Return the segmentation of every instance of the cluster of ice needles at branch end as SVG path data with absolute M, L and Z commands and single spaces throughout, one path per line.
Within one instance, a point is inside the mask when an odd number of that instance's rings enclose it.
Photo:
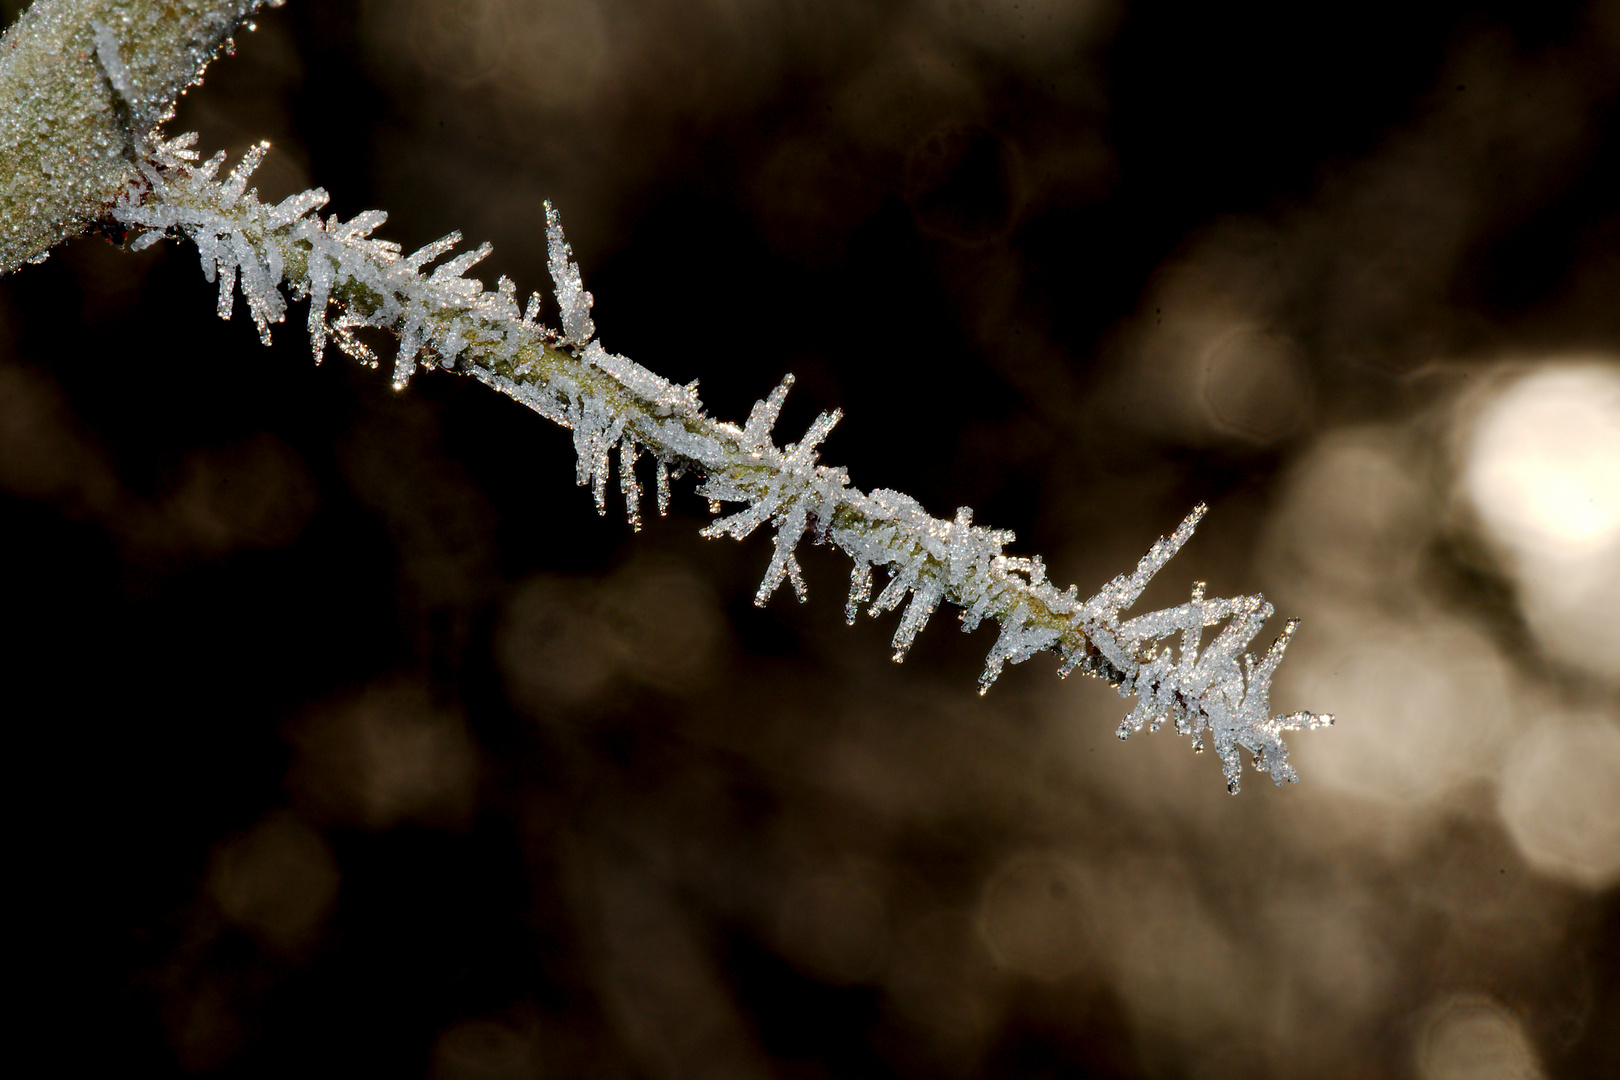
M 852 623 L 863 608 L 875 617 L 902 607 L 892 645 L 898 662 L 942 603 L 958 606 L 964 632 L 990 621 L 1000 625 L 979 683 L 983 694 L 1007 665 L 1055 651 L 1062 676 L 1076 670 L 1105 679 L 1138 702 L 1117 730 L 1120 738 L 1170 722 L 1199 750 L 1213 746 L 1232 793 L 1239 791 L 1243 751 L 1279 784 L 1296 780 L 1281 734 L 1331 724 L 1331 716 L 1304 712 L 1273 716 L 1269 704 L 1272 677 L 1297 624 L 1291 622 L 1262 656 L 1246 651 L 1274 611 L 1261 595 L 1209 600 L 1199 582 L 1187 604 L 1124 619 L 1151 579 L 1189 539 L 1205 510 L 1199 507 L 1126 573 L 1085 599 L 1048 581 L 1041 558 L 1006 555 L 1014 534 L 975 525 L 967 507 L 950 519 L 934 518 L 903 492 L 852 487 L 846 470 L 819 463 L 820 448 L 841 418 L 837 409 L 819 415 L 799 441 L 778 445 L 773 432 L 793 379 L 789 375 L 737 425 L 707 417 L 694 384 L 677 386 L 627 358 L 609 353 L 596 338 L 591 301 L 554 209 L 546 207 L 548 251 L 561 328 L 540 324 L 538 293 L 520 310 L 514 284 L 504 276 L 493 291 L 465 274 L 491 251 L 487 244 L 427 270 L 461 241 L 455 232 L 406 256 L 398 245 L 370 238 L 386 215 L 370 210 L 346 222 L 319 216 L 328 196 L 317 188 L 267 206 L 246 183 L 267 146 L 255 146 L 222 181 L 223 154 L 199 164 L 190 135 L 159 145 L 111 214 L 141 248 L 164 236 L 188 237 L 198 248 L 205 276 L 219 284 L 219 314 L 229 318 L 238 288 L 264 341 L 287 313 L 287 297 L 309 300 L 308 330 L 317 361 L 329 340 L 368 364 L 378 359 L 354 332 L 365 326 L 396 336 L 395 385 L 403 388 L 417 368 L 434 366 L 468 373 L 573 432 L 577 475 L 603 513 L 615 448 L 618 478 L 631 524 L 639 526 L 642 488 L 636 469 L 643 453 L 653 460 L 657 509 L 668 510 L 671 481 L 690 471 L 716 517 L 703 534 L 743 539 L 762 527 L 773 533 L 768 567 L 754 600 L 763 606 L 784 582 L 805 600 L 807 586 L 796 552 L 802 539 L 838 547 L 854 561 L 845 615 Z

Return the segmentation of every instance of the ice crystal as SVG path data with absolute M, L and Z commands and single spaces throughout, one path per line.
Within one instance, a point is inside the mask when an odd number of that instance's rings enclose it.
M 564 237 L 558 212 L 548 202 L 545 207 L 549 258 L 548 265 L 561 310 L 561 321 L 566 339 L 575 346 L 583 347 L 594 334 L 594 324 L 591 317 L 592 295 L 584 290 L 578 265 L 573 261 L 570 246 Z
M 96 55 L 113 88 L 124 100 L 133 104 L 137 102 L 137 94 L 132 77 L 120 54 L 116 36 L 108 26 L 99 21 L 92 21 L 92 38 L 94 42 Z
M 219 284 L 219 314 L 229 318 L 238 290 L 264 340 L 287 313 L 285 290 L 309 300 L 308 329 L 317 361 L 330 341 L 368 363 L 376 360 L 353 334 L 360 327 L 386 328 L 399 338 L 393 381 L 402 388 L 420 366 L 452 368 L 472 375 L 572 431 L 578 480 L 605 514 L 613 453 L 629 520 L 639 526 L 642 491 L 634 466 L 643 451 L 654 458 L 657 510 L 667 511 L 671 478 L 692 470 L 716 517 L 702 533 L 744 539 L 763 527 L 772 533 L 771 555 L 754 600 L 762 606 L 786 582 L 802 601 L 807 593 L 796 550 L 803 539 L 836 545 L 854 560 L 845 614 L 852 622 L 863 607 L 875 617 L 903 606 L 891 644 L 898 662 L 944 601 L 958 606 L 965 632 L 991 619 L 1000 625 L 978 685 L 986 693 L 1005 667 L 1051 649 L 1060 656 L 1060 675 L 1076 670 L 1105 679 L 1138 702 L 1117 730 L 1121 738 L 1169 720 L 1201 750 L 1208 738 L 1221 760 L 1230 792 L 1240 789 L 1242 749 L 1279 784 L 1296 780 L 1281 733 L 1331 724 L 1329 715 L 1269 713 L 1269 687 L 1296 624 L 1292 622 L 1260 658 L 1245 650 L 1273 612 L 1261 595 L 1207 600 L 1200 582 L 1186 605 L 1122 620 L 1152 578 L 1189 539 L 1206 509 L 1200 506 L 1138 563 L 1086 600 L 1049 582 L 1040 559 L 1006 555 L 1013 533 L 976 526 L 967 507 L 950 520 L 932 518 L 911 496 L 881 488 L 865 494 L 851 485 L 845 470 L 819 463 L 819 449 L 841 418 L 837 410 L 820 414 L 798 441 L 778 445 L 774 432 L 792 376 L 756 404 L 741 427 L 707 417 L 693 385 L 677 386 L 627 358 L 610 353 L 596 339 L 591 304 L 554 207 L 546 206 L 549 265 L 560 315 L 561 333 L 538 324 L 538 296 L 520 311 L 513 282 L 503 278 L 492 291 L 466 273 L 490 251 L 486 244 L 427 270 L 461 241 L 455 232 L 406 256 L 396 244 L 370 238 L 386 217 L 376 210 L 346 221 L 319 216 L 327 196 L 317 188 L 268 207 L 246 185 L 266 146 L 253 147 L 224 181 L 216 180 L 224 156 L 198 164 L 191 135 L 160 145 L 112 211 L 116 220 L 137 233 L 133 248 L 167 235 L 185 236 L 197 245 L 205 276 Z M 888 576 L 873 597 L 879 568 Z

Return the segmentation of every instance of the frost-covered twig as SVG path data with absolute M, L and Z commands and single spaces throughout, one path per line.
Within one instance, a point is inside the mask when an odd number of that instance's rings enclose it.
M 1207 736 L 1222 761 L 1229 791 L 1239 790 L 1242 748 L 1278 783 L 1297 780 L 1280 733 L 1332 723 L 1319 714 L 1270 715 L 1271 678 L 1295 626 L 1292 621 L 1262 658 L 1244 651 L 1273 611 L 1262 596 L 1205 600 L 1200 582 L 1188 604 L 1122 620 L 1154 574 L 1186 543 L 1205 510 L 1200 506 L 1168 537 L 1156 543 L 1132 573 L 1118 577 L 1089 599 L 1047 582 L 1041 560 L 1003 554 L 1013 534 L 975 526 L 966 507 L 951 520 L 931 518 L 914 499 L 895 491 L 860 492 L 843 469 L 819 464 L 818 449 L 840 418 L 837 410 L 819 416 L 800 440 L 778 445 L 771 435 L 792 377 L 755 405 L 742 427 L 706 416 L 694 385 L 676 386 L 595 340 L 591 304 L 554 210 L 547 208 L 549 264 L 560 312 L 561 331 L 540 324 L 538 294 L 520 309 L 515 284 L 503 276 L 493 291 L 465 273 L 491 251 L 487 244 L 427 270 L 461 240 L 455 233 L 406 256 L 396 244 L 370 238 L 386 214 L 370 210 L 347 222 L 318 215 L 328 196 L 318 188 L 266 206 L 246 184 L 268 145 L 257 146 L 221 181 L 222 153 L 199 165 L 190 135 L 158 147 L 111 212 L 140 249 L 169 234 L 197 244 L 206 278 L 219 284 L 219 314 L 229 318 L 238 286 L 263 339 L 287 313 L 283 287 L 309 301 L 308 328 L 317 362 L 329 341 L 369 364 L 377 359 L 353 333 L 361 326 L 384 328 L 398 337 L 394 384 L 402 388 L 420 366 L 467 372 L 573 432 L 579 484 L 591 487 L 599 513 L 605 510 L 613 451 L 630 521 L 638 527 L 641 491 L 634 467 L 644 451 L 653 459 L 659 512 L 667 508 L 671 473 L 694 472 L 710 505 L 739 507 L 708 525 L 704 535 L 746 537 L 763 525 L 774 533 L 771 557 L 755 600 L 762 605 L 786 581 L 805 599 L 796 546 L 806 537 L 841 548 L 854 562 L 846 614 L 852 622 L 863 605 L 873 616 L 904 606 L 892 644 L 898 661 L 942 602 L 958 605 L 964 631 L 990 618 L 1001 626 L 979 683 L 986 692 L 1004 667 L 1047 649 L 1058 653 L 1060 675 L 1077 670 L 1106 679 L 1138 703 L 1118 729 L 1120 739 L 1169 719 L 1202 750 Z M 889 577 L 873 599 L 875 570 Z
M 137 174 L 134 162 L 149 132 L 170 115 L 177 94 L 200 79 L 203 68 L 220 50 L 229 48 L 231 34 L 264 0 L 36 0 L 0 38 L 0 275 L 45 255 L 52 246 L 105 216 L 114 199 Z

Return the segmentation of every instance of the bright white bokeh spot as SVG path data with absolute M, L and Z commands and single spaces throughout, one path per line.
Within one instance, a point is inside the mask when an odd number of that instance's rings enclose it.
M 1462 484 L 1488 538 L 1506 554 L 1504 569 L 1514 579 L 1524 619 L 1545 652 L 1566 664 L 1605 679 L 1620 679 L 1620 365 L 1593 363 L 1543 368 L 1510 384 L 1483 407 L 1473 424 Z
M 1560 880 L 1592 888 L 1603 888 L 1620 880 L 1620 726 L 1598 721 L 1575 723 L 1547 723 L 1524 734 L 1508 750 L 1499 790 L 1498 809 L 1502 822 L 1526 861 L 1540 872 Z
M 1577 557 L 1601 549 L 1620 539 L 1620 372 L 1610 366 L 1594 365 L 1549 368 L 1519 379 L 1486 406 L 1476 422 L 1465 470 L 1466 492 L 1491 535 L 1521 556 Z
M 1425 1080 L 1540 1080 L 1544 1075 L 1535 1050 L 1517 1018 L 1494 1000 L 1462 998 L 1448 1003 L 1433 1014 L 1425 1026 L 1418 1050 L 1418 1074 Z

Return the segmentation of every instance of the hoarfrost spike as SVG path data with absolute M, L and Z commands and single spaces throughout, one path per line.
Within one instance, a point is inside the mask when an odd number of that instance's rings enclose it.
M 203 180 L 212 180 L 227 159 L 225 151 L 218 151 L 198 169 L 198 177 Z
M 370 210 L 359 214 L 348 222 L 343 224 L 332 224 L 331 229 L 334 238 L 339 241 L 352 241 L 365 238 L 387 221 L 387 212 L 379 210 Z
M 798 445 L 792 449 L 807 462 L 813 461 L 816 449 L 827 437 L 842 418 L 842 411 L 837 409 L 820 413 Z
M 257 169 L 271 146 L 266 140 L 255 144 L 245 152 L 237 167 L 220 187 L 222 206 L 227 209 L 233 206 L 244 193 L 248 179 Z
M 594 334 L 594 324 L 591 315 L 593 297 L 584 289 L 579 268 L 572 258 L 572 251 L 564 236 L 557 210 L 548 201 L 545 205 L 548 247 L 548 266 L 560 308 L 564 334 L 567 340 L 576 347 L 583 348 Z
M 668 468 L 666 460 L 661 456 L 657 459 L 656 470 L 656 498 L 658 513 L 662 516 L 667 515 L 670 497 L 670 492 Z
M 493 251 L 493 246 L 486 241 L 473 251 L 464 253 L 435 269 L 429 280 L 430 284 L 443 284 L 463 276 L 471 267 L 489 256 Z
M 439 239 L 422 246 L 402 261 L 405 269 L 412 272 L 419 271 L 461 243 L 462 235 L 459 231 L 454 231 Z
M 625 502 L 627 518 L 634 532 L 641 529 L 640 507 L 641 491 L 634 469 L 639 448 L 634 439 L 627 436 L 619 443 L 619 468 L 620 484 Z
M 760 450 L 767 444 L 788 392 L 793 384 L 794 376 L 789 372 L 767 397 L 755 403 L 743 428 L 743 444 L 751 450 Z
M 853 626 L 859 613 L 860 606 L 870 598 L 872 590 L 872 563 L 857 558 L 852 569 L 850 590 L 845 609 L 846 624 Z

